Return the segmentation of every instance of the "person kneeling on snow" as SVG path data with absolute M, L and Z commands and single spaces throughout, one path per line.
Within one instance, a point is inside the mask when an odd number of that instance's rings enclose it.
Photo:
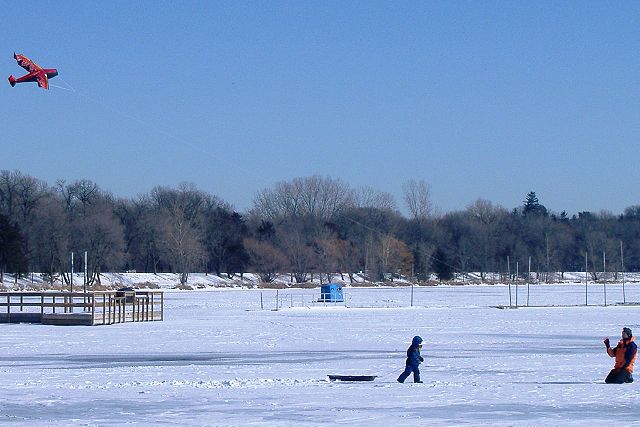
M 411 345 L 407 351 L 407 355 L 406 366 L 404 372 L 398 377 L 397 382 L 403 383 L 410 374 L 413 373 L 414 383 L 422 383 L 420 377 L 419 364 L 425 360 L 421 357 L 420 352 L 422 345 L 423 339 L 419 336 L 415 336 L 412 341 Z
M 615 363 L 613 368 L 605 380 L 606 383 L 629 383 L 633 382 L 632 372 L 637 355 L 637 346 L 635 342 L 630 328 L 624 327 L 622 331 L 622 338 L 618 343 L 616 347 L 611 349 L 608 336 L 604 340 L 607 352 L 610 357 L 615 357 Z

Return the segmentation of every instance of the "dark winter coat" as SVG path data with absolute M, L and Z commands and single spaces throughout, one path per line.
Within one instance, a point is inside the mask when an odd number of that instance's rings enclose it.
M 420 363 L 424 361 L 420 354 L 420 346 L 423 341 L 421 337 L 417 336 L 413 338 L 411 346 L 407 349 L 407 356 L 406 365 L 415 367 L 419 366 Z

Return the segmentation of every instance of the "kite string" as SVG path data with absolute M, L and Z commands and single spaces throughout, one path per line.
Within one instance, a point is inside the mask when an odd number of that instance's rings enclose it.
M 184 143 L 206 155 L 214 159 L 216 158 L 215 156 L 198 146 L 183 138 L 181 138 L 173 134 L 158 128 L 146 121 L 134 116 L 124 113 L 121 109 L 115 108 L 93 97 L 87 95 L 81 92 L 76 91 L 65 79 L 59 78 L 68 88 L 63 87 L 50 84 L 50 86 L 71 91 L 82 98 L 99 106 L 113 113 L 144 126 L 145 127 L 165 136 L 177 142 Z
M 65 87 L 52 84 L 49 84 L 49 87 L 52 87 L 69 91 L 74 92 L 75 92 L 75 90 Z
M 53 84 L 49 83 L 49 86 L 61 89 L 66 90 L 73 92 L 76 92 L 76 90 L 65 80 L 60 76 L 57 76 L 58 78 L 66 87 L 60 86 Z
M 120 109 L 108 104 L 103 101 L 81 91 L 76 90 L 67 82 L 63 79 L 59 79 L 66 85 L 69 86 L 70 90 L 78 96 L 115 114 L 137 123 L 148 131 L 152 131 L 176 142 L 187 145 L 198 151 L 213 160 L 219 160 L 219 158 L 212 153 L 201 146 L 192 142 L 186 138 L 179 136 L 173 133 L 162 129 L 155 126 L 148 121 L 142 119 L 128 114 Z M 249 174 L 253 174 L 254 172 L 236 164 L 236 169 L 242 170 Z

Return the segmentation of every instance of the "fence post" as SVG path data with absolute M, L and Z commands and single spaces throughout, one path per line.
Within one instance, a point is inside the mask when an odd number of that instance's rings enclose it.
M 91 317 L 92 327 L 95 323 L 95 294 L 89 296 L 89 297 L 91 300 Z

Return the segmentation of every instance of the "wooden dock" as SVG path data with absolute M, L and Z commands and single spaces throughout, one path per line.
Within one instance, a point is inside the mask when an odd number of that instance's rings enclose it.
M 98 291 L 91 292 L 0 292 L 0 323 L 39 323 L 51 325 L 105 325 L 128 322 L 163 321 L 163 291 Z

